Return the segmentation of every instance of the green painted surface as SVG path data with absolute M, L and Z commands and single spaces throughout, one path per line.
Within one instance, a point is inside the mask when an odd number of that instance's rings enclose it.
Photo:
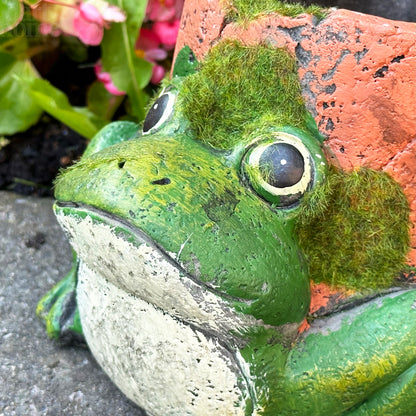
M 416 291 L 412 290 L 391 298 L 380 299 L 376 304 L 365 306 L 355 314 L 344 318 L 332 329 L 324 328 L 321 333 L 313 333 L 292 345 L 287 345 L 270 331 L 263 331 L 253 339 L 249 345 L 242 350 L 242 355 L 252 366 L 251 372 L 255 375 L 257 396 L 264 407 L 264 415 L 294 415 L 298 416 L 321 415 L 366 415 L 366 410 L 371 414 L 402 415 L 406 408 L 408 413 L 416 404 L 414 393 L 414 366 L 416 362 Z M 368 409 L 379 409 L 380 413 L 372 413 Z
M 198 68 L 199 63 L 189 46 L 184 46 L 179 52 L 176 57 L 172 74 L 173 77 L 185 77 L 196 72 Z
M 274 325 L 290 322 L 299 322 L 305 317 L 309 304 L 309 284 L 306 267 L 302 255 L 292 234 L 293 222 L 293 211 L 274 210 L 241 184 L 237 169 L 233 165 L 227 166 L 226 153 L 214 152 L 183 134 L 172 137 L 156 134 L 129 141 L 106 149 L 80 162 L 75 169 L 68 170 L 56 183 L 56 196 L 58 200 L 86 203 L 125 219 L 143 231 L 167 252 L 180 253 L 178 260 L 190 274 L 229 296 L 240 298 L 251 302 L 236 302 L 236 307 Z M 288 299 L 287 303 L 280 302 L 281 298 Z M 157 181 L 170 181 L 164 185 Z
M 287 409 L 299 407 L 294 398 L 297 392 L 308 391 L 312 393 L 303 398 L 303 414 L 336 414 L 362 402 L 387 384 L 391 382 L 416 363 L 416 291 L 413 290 L 394 297 L 379 299 L 376 304 L 363 307 L 352 316 L 343 318 L 338 330 L 327 330 L 328 335 L 312 334 L 297 344 L 290 354 L 285 375 L 289 376 L 287 387 L 288 395 L 292 400 L 286 400 Z M 410 395 L 409 405 L 412 401 Z
M 394 380 L 373 394 L 366 402 L 349 412 L 349 416 L 387 416 L 391 415 L 398 416 L 406 416 L 416 414 L 416 366 L 415 364 Z
M 137 136 L 138 130 L 138 125 L 132 122 L 115 122 L 111 123 L 103 128 L 93 137 L 83 155 L 83 159 L 94 153 L 105 148 L 123 141 L 129 140 Z
M 172 112 L 163 123 L 148 134 L 135 133 L 135 125 L 120 123 L 108 128 L 92 142 L 92 149 L 73 167 L 65 171 L 56 182 L 57 200 L 86 204 L 115 216 L 142 231 L 194 279 L 209 287 L 238 311 L 263 320 L 259 325 L 235 334 L 246 344 L 238 353 L 244 358 L 249 374 L 244 374 L 251 387 L 251 399 L 246 402 L 246 414 L 283 415 L 321 416 L 380 414 L 398 416 L 410 413 L 414 407 L 414 369 L 416 353 L 416 290 L 381 298 L 374 303 L 354 309 L 336 322 L 322 320 L 322 331 L 310 331 L 303 337 L 296 337 L 296 327 L 307 315 L 310 298 L 308 266 L 299 244 L 295 228 L 305 213 L 325 226 L 325 218 L 320 217 L 322 201 L 320 189 L 328 178 L 327 164 L 321 149 L 322 138 L 303 105 L 295 79 L 296 68 L 286 51 L 272 52 L 267 47 L 249 48 L 228 42 L 219 46 L 205 68 L 215 67 L 215 72 L 204 69 L 184 80 L 176 78 L 166 87 L 173 95 L 180 91 Z M 309 154 L 311 178 L 307 185 L 306 202 L 281 208 L 281 200 L 262 190 L 261 169 L 247 170 L 249 155 L 262 144 L 281 140 L 290 136 L 295 144 L 300 142 Z M 272 65 L 269 70 L 278 72 L 275 95 L 283 100 L 269 101 L 273 92 L 267 91 L 264 102 L 255 97 L 269 78 L 264 77 L 264 62 Z M 59 317 L 60 306 L 56 306 L 57 313 L 50 314 L 61 293 L 59 286 L 41 302 L 40 313 L 48 323 Z M 224 97 L 229 103 L 220 111 L 221 117 L 213 114 L 209 96 L 204 104 L 198 103 L 207 86 L 218 104 Z M 296 117 L 281 107 L 293 98 Z M 235 64 L 236 57 L 247 57 L 243 73 Z M 313 244 L 325 254 L 328 247 L 319 238 Z M 210 127 L 204 133 L 198 132 L 197 124 L 203 121 Z M 118 229 L 115 233 L 129 239 L 127 230 Z M 368 186 L 366 192 L 378 198 L 374 187 Z M 409 221 L 402 218 L 400 225 L 406 232 Z M 382 285 L 365 282 L 365 288 L 378 288 Z M 226 80 L 217 75 L 222 63 Z M 54 324 L 49 324 L 51 335 L 57 334 Z M 71 216 L 71 207 L 58 208 Z M 248 117 L 240 124 L 239 111 Z M 199 113 L 194 119 L 191 115 L 193 107 Z M 335 236 L 338 230 L 333 225 L 330 232 Z M 356 195 L 356 190 L 347 194 L 350 198 Z M 68 285 L 72 291 L 74 277 Z M 256 87 L 246 89 L 251 82 Z
M 52 338 L 71 341 L 82 340 L 82 328 L 79 313 L 76 302 L 76 290 L 78 270 L 78 261 L 74 252 L 73 267 L 67 275 L 59 282 L 42 298 L 38 304 L 36 312 L 39 317 L 45 322 L 47 333 Z

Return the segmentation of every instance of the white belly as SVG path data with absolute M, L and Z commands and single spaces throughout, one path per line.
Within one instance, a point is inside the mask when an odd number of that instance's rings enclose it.
M 66 231 L 71 242 L 81 259 L 77 296 L 83 330 L 89 347 L 98 362 L 114 382 L 126 395 L 151 415 L 161 416 L 208 415 L 244 415 L 244 403 L 249 397 L 246 379 L 241 368 L 245 366 L 236 354 L 238 341 L 229 331 L 246 328 L 258 323 L 254 318 L 236 313 L 222 298 L 182 274 L 169 259 L 148 241 L 142 240 L 140 235 L 134 235 L 134 244 L 123 236 L 116 236 L 113 231 L 115 226 L 98 222 L 88 217 L 82 219 L 60 213 L 57 218 Z
M 205 335 L 133 295 L 126 293 L 82 264 L 78 289 L 78 300 L 82 321 L 83 330 L 90 349 L 98 362 L 124 394 L 152 415 L 243 415 L 241 386 L 242 382 L 235 360 L 216 340 Z

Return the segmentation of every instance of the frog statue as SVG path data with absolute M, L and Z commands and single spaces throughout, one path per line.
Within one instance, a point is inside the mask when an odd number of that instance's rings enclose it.
M 37 313 L 45 320 L 49 335 L 55 338 L 84 337 L 96 360 L 124 394 L 151 415 L 303 415 L 307 416 L 412 415 L 416 413 L 416 289 L 400 276 L 409 246 L 409 206 L 399 185 L 385 173 L 363 168 L 349 173 L 328 165 L 324 141 L 304 104 L 294 58 L 287 50 L 264 44 L 249 47 L 233 40 L 222 40 L 200 64 L 187 46 L 179 52 L 170 82 L 166 81 L 159 96 L 154 100 L 141 127 L 126 120 L 109 124 L 93 139 L 80 161 L 60 174 L 56 182 L 54 211 L 76 254 L 72 271 L 40 301 Z M 309 314 L 312 281 L 336 290 L 339 296 L 321 317 Z

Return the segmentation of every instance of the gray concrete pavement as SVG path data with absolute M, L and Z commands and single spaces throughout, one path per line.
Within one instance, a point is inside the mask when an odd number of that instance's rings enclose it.
M 71 263 L 71 251 L 51 211 L 52 199 L 27 198 L 11 193 L 0 191 L 0 416 L 63 416 L 67 415 L 86 416 L 145 416 L 143 412 L 122 395 L 98 366 L 88 349 L 77 347 L 61 347 L 47 337 L 43 325 L 35 314 L 36 304 L 43 294 L 68 271 Z

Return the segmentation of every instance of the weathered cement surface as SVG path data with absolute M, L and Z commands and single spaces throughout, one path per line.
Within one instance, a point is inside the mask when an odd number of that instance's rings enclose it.
M 248 45 L 267 42 L 280 47 L 287 47 L 297 57 L 304 98 L 335 158 L 342 168 L 349 169 L 359 166 L 366 166 L 387 171 L 401 184 L 411 205 L 412 237 L 412 250 L 409 257 L 410 263 L 416 263 L 416 144 L 416 23 L 399 22 L 345 10 L 332 11 L 327 18 L 320 22 L 308 14 L 292 18 L 275 14 L 266 16 L 244 26 L 226 22 L 219 0 L 186 1 L 176 51 L 184 45 L 190 46 L 200 60 L 213 45 L 223 38 L 238 39 Z
M 141 416 L 146 414 L 123 396 L 99 367 L 87 348 L 73 347 L 61 347 L 47 337 L 44 327 L 35 314 L 36 304 L 43 294 L 69 270 L 71 262 L 71 250 L 52 212 L 52 200 L 21 197 L 9 192 L 0 192 L 0 395 L 0 416 L 65 416 L 69 415 L 86 416 L 108 415 Z

